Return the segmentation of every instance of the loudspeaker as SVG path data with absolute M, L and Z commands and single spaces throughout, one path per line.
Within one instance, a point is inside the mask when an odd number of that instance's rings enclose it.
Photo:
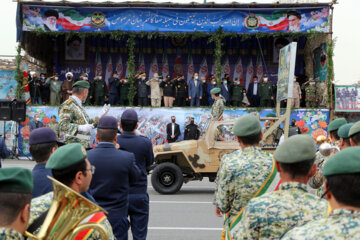
M 26 117 L 26 104 L 25 100 L 16 100 L 12 102 L 12 120 L 15 121 L 19 122 L 21 121 L 25 121 Z
M 0 99 L 0 121 L 10 121 L 11 119 L 11 100 L 4 99 Z

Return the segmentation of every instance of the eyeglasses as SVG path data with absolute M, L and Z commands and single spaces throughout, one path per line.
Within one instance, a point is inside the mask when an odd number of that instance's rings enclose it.
M 90 168 L 91 169 L 86 169 L 86 171 L 90 171 L 93 175 L 95 172 L 95 168 L 96 170 L 95 166 L 91 165 Z

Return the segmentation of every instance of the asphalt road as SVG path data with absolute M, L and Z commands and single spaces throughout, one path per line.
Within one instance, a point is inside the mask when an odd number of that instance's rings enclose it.
M 162 195 L 158 193 L 152 188 L 150 178 L 149 183 L 148 191 L 150 199 L 150 218 L 148 228 L 148 240 L 160 240 L 164 239 L 181 240 L 195 239 L 198 240 L 216 240 L 220 239 L 223 219 L 216 216 L 214 212 L 214 207 L 212 203 L 215 183 L 210 183 L 206 178 L 202 181 L 196 181 L 184 184 L 181 190 L 176 195 Z M 32 169 L 35 164 L 33 161 L 21 160 L 6 160 L 2 162 L 3 167 L 22 167 Z M 131 233 L 129 233 L 129 239 L 131 239 Z

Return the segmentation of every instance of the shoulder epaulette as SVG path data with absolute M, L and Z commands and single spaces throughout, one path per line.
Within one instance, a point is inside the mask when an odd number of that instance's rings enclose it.
M 72 99 L 68 99 L 66 102 L 66 104 L 68 104 L 69 105 L 72 101 Z

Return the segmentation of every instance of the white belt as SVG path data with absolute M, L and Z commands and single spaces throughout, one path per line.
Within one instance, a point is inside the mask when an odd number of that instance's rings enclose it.
M 71 135 L 67 134 L 64 136 L 69 137 L 73 137 L 88 141 L 89 141 L 91 136 L 83 134 Z

